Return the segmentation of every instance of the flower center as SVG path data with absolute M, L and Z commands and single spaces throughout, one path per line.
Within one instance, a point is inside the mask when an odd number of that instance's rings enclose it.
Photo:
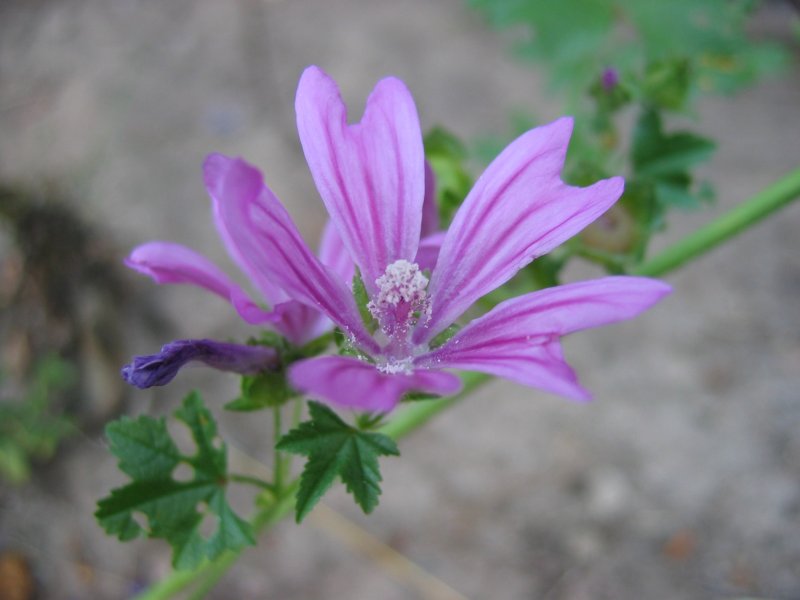
M 367 305 L 368 309 L 378 322 L 383 332 L 395 343 L 405 339 L 412 326 L 421 319 L 426 320 L 430 317 L 430 304 L 426 290 L 429 281 L 420 270 L 418 264 L 402 259 L 388 265 L 383 275 L 375 281 L 377 292 Z

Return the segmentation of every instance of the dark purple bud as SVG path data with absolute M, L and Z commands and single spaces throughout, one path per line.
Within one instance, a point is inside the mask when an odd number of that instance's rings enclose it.
M 259 346 L 252 346 L 219 342 L 206 339 L 198 340 L 177 340 L 165 345 L 158 354 L 133 357 L 133 361 L 122 368 L 121 375 L 126 382 L 141 389 L 157 386 L 162 386 L 170 382 L 184 365 L 193 361 L 201 362 L 215 369 L 243 374 L 254 374 L 262 371 L 276 369 L 278 360 L 277 354 L 274 348 Z
M 607 67 L 603 72 L 601 76 L 601 83 L 603 87 L 606 91 L 611 91 L 618 85 L 619 81 L 619 73 L 616 69 L 612 67 Z

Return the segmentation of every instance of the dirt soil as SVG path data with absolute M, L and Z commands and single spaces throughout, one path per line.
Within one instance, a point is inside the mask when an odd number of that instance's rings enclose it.
M 402 458 L 385 461 L 383 501 L 373 515 L 365 519 L 340 489 L 302 527 L 284 521 L 225 577 L 211 598 L 384 599 L 434 598 L 667 600 L 757 597 L 800 600 L 800 205 L 795 205 L 669 278 L 676 293 L 637 321 L 569 338 L 566 353 L 597 401 L 583 406 L 505 382 L 494 382 L 401 443 Z M 461 0 L 170 0 L 3 0 L 0 11 L 0 178 L 23 182 L 57 181 L 71 191 L 77 212 L 115 241 L 120 256 L 133 245 L 152 239 L 174 240 L 195 247 L 235 272 L 214 232 L 198 168 L 209 151 L 239 154 L 258 165 L 310 240 L 317 239 L 325 217 L 303 160 L 295 130 L 292 97 L 303 66 L 319 63 L 338 80 L 355 117 L 375 80 L 389 73 L 404 78 L 416 98 L 424 128 L 441 123 L 467 139 L 504 131 L 510 110 L 523 107 L 545 121 L 559 116 L 559 103 L 534 71 L 507 58 L 508 40 L 489 31 Z M 71 443 L 59 458 L 20 489 L 0 488 L 0 550 L 27 558 L 42 599 L 127 598 L 168 571 L 168 549 L 158 540 L 123 544 L 105 536 L 92 519 L 95 501 L 123 480 L 100 432 L 93 428 Z M 718 204 L 707 212 L 680 216 L 658 248 L 755 193 L 799 164 L 800 149 L 800 68 L 733 98 L 704 100 L 692 125 L 719 141 L 719 151 L 702 173 L 717 187 Z M 248 332 L 225 304 L 190 288 L 157 289 L 157 303 L 181 337 L 235 338 Z M 165 414 L 191 389 L 200 388 L 215 407 L 235 396 L 236 379 L 200 369 L 183 373 L 167 388 L 130 394 L 125 412 Z M 234 461 L 269 460 L 269 421 L 223 414 L 220 427 L 236 449 Z M 337 526 L 343 515 L 426 570 L 425 578 L 353 550 L 354 534 Z M 787 36 L 791 8 L 775 3 L 759 19 L 760 35 Z M 151 353 L 168 339 L 131 330 L 129 354 Z M 147 294 L 153 285 L 129 275 L 135 294 Z

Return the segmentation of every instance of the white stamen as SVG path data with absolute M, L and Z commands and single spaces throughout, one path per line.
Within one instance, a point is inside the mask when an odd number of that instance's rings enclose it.
M 420 311 L 424 314 L 429 311 L 426 289 L 429 281 L 420 270 L 418 264 L 402 259 L 394 262 L 387 267 L 385 273 L 375 281 L 378 291 L 377 296 L 367 304 L 367 309 L 378 319 L 398 306 L 402 302 L 411 306 L 413 310 Z
M 413 370 L 412 364 L 413 360 L 410 356 L 409 358 L 389 360 L 384 362 L 380 362 L 376 365 L 378 370 L 385 374 L 411 374 Z

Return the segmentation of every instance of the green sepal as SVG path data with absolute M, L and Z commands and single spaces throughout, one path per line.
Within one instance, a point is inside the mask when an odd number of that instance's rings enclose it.
M 456 324 L 452 324 L 433 337 L 429 344 L 430 349 L 434 349 L 440 347 L 458 333 L 460 327 Z
M 361 354 L 340 328 L 334 328 L 333 335 L 334 341 L 338 351 L 338 354 L 344 356 L 361 356 Z
M 243 412 L 259 410 L 270 407 L 281 406 L 297 394 L 289 384 L 284 370 L 278 371 L 269 371 L 250 376 L 243 376 L 241 382 L 241 392 L 239 397 L 223 406 L 227 410 Z
M 323 353 L 331 344 L 333 340 L 333 336 L 331 332 L 327 332 L 308 342 L 299 348 L 299 355 L 304 358 L 313 357 Z
M 424 392 L 408 392 L 402 397 L 401 402 L 412 402 L 432 400 L 437 399 L 442 397 L 436 394 L 432 394 Z
M 392 439 L 382 434 L 360 431 L 344 422 L 327 406 L 314 402 L 309 402 L 310 420 L 302 423 L 282 437 L 276 445 L 276 449 L 309 457 L 302 473 L 296 500 L 296 522 L 301 522 L 331 486 L 337 477 L 341 477 L 347 490 L 365 513 L 370 513 L 377 505 L 381 490 L 379 485 L 381 478 L 378 462 L 378 456 L 399 455 L 399 450 Z
M 212 560 L 227 550 L 236 550 L 256 543 L 252 526 L 234 513 L 225 498 L 227 483 L 227 447 L 218 437 L 215 421 L 197 393 L 193 391 L 173 415 L 189 428 L 196 447 L 194 455 L 183 455 L 169 435 L 165 420 L 144 416 L 133 419 L 125 417 L 105 428 L 113 454 L 119 458 L 119 468 L 133 479 L 127 485 L 113 490 L 109 496 L 99 501 L 95 517 L 106 532 L 125 541 L 144 535 L 165 539 L 173 548 L 172 564 L 176 569 L 193 569 L 207 559 Z M 178 464 L 187 464 L 193 469 L 192 479 L 178 482 L 172 475 Z M 217 526 L 209 538 L 200 533 L 200 526 L 206 516 L 214 518 Z M 142 515 L 144 519 L 137 520 L 134 515 Z
M 366 328 L 370 333 L 374 333 L 378 329 L 378 324 L 376 320 L 373 316 L 368 307 L 370 299 L 364 283 L 362 276 L 358 267 L 356 266 L 352 281 L 352 292 L 362 320 Z

